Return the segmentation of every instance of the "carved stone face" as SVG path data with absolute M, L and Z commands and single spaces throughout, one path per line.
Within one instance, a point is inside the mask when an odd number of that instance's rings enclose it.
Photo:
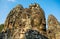
M 5 27 L 6 27 L 6 29 L 5 30 L 7 29 L 7 27 L 8 27 L 9 30 L 11 28 L 11 30 L 14 30 L 12 31 L 13 34 L 15 34 L 16 37 L 19 37 L 19 34 L 18 34 L 19 32 L 25 33 L 26 31 L 28 31 L 29 29 L 32 29 L 31 31 L 27 32 L 28 33 L 31 32 L 29 35 L 32 36 L 33 38 L 29 37 L 29 39 L 40 39 L 39 37 L 40 37 L 40 35 L 37 35 L 38 34 L 38 32 L 36 32 L 36 31 L 41 31 L 40 29 L 41 29 L 40 26 L 42 27 L 42 29 L 46 29 L 44 27 L 41 26 L 45 26 L 44 23 L 47 24 L 45 23 L 45 19 L 44 20 L 45 17 L 43 11 L 39 6 L 35 4 L 35 5 L 31 6 L 33 9 L 30 9 L 30 8 L 23 8 L 21 6 L 18 6 L 11 11 L 7 18 L 8 19 L 7 23 L 5 23 L 6 26 Z M 10 24 L 10 22 L 8 21 L 13 20 L 11 21 L 12 24 Z M 20 31 L 18 31 L 19 29 L 22 29 Z M 36 30 L 35 32 L 34 30 Z M 42 30 L 43 32 L 44 30 Z M 15 31 L 14 33 L 13 31 Z M 17 32 L 16 34 L 15 32 Z M 36 36 L 34 34 L 36 34 Z M 33 37 L 34 35 L 35 37 Z M 25 38 L 28 39 L 28 38 Z M 38 36 L 36 37 L 36 36 Z M 21 9 L 22 8 L 22 9 Z M 8 18 L 9 18 L 9 19 Z M 6 24 L 7 24 L 7 25 Z M 7 27 L 6 26 L 7 26 Z M 9 27 L 8 27 L 9 26 Z M 16 29 L 17 29 L 17 30 Z M 15 31 L 16 30 L 16 31 Z M 18 31 L 18 32 L 17 31 Z M 32 31 L 32 32 L 31 31 Z M 31 34 L 31 35 L 30 34 Z M 27 35 L 28 36 L 28 35 Z M 14 37 L 15 38 L 15 37 Z

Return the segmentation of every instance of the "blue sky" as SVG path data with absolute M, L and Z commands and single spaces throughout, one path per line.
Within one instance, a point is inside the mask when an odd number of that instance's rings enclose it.
M 53 14 L 58 20 L 59 22 L 60 20 L 60 0 L 0 0 L 0 24 L 4 23 L 8 14 L 9 14 L 10 10 L 14 8 L 17 4 L 19 4 L 23 5 L 24 8 L 28 8 L 29 6 L 29 4 L 34 3 L 38 3 L 44 11 L 45 12 L 45 16 L 47 20 L 49 14 Z

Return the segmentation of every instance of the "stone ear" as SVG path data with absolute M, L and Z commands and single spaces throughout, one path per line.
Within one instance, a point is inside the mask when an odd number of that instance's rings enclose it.
M 46 24 L 46 20 L 44 19 L 42 19 L 42 24 Z

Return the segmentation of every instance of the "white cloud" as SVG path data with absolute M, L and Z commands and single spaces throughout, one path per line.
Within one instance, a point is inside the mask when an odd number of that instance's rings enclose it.
M 15 2 L 17 0 L 7 0 L 10 2 Z

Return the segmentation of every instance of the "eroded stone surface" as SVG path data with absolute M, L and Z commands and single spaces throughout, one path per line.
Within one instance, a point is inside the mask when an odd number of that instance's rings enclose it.
M 42 9 L 38 4 L 33 4 L 28 7 L 30 8 L 24 8 L 20 5 L 18 5 L 14 8 L 12 9 L 14 10 L 11 10 L 7 17 L 7 19 L 6 19 L 4 27 L 3 32 L 7 32 L 8 34 L 7 38 L 8 36 L 9 38 L 7 39 L 25 39 L 25 33 L 29 30 L 31 29 L 32 30 L 40 31 L 38 32 L 42 34 L 42 35 L 46 35 L 46 24 L 44 11 Z

